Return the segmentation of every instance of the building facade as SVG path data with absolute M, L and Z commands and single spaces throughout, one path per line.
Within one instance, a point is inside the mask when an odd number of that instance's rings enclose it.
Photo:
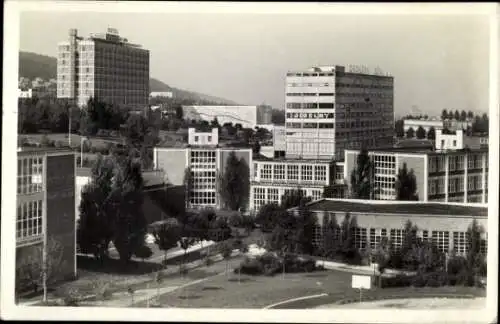
M 311 159 L 333 158 L 342 159 L 345 149 L 359 148 L 363 145 L 367 147 L 391 147 L 393 142 L 394 100 L 394 78 L 377 71 L 372 74 L 366 70 L 358 70 L 353 67 L 347 69 L 343 66 L 323 66 L 312 68 L 306 71 L 296 72 L 288 72 L 286 78 L 286 153 L 288 157 Z
M 76 161 L 74 152 L 56 149 L 52 150 L 34 149 L 30 148 L 25 150 L 18 150 L 17 161 L 17 204 L 16 227 L 16 261 L 19 265 L 27 258 L 32 258 L 34 253 L 52 254 L 58 253 L 54 257 L 61 261 L 53 271 L 57 270 L 57 280 L 74 279 L 77 273 L 76 262 L 76 230 L 75 205 L 75 179 Z M 57 251 L 50 250 L 56 247 L 58 247 Z
M 261 105 L 257 106 L 257 124 L 260 125 L 268 125 L 272 124 L 272 107 L 267 105 Z
M 481 237 L 481 249 L 483 253 L 487 253 L 488 207 L 484 204 L 463 204 L 379 201 L 364 201 L 329 199 L 309 203 L 310 210 L 317 216 L 318 224 L 315 230 L 313 243 L 317 246 L 322 243 L 324 226 L 334 217 L 338 224 L 342 223 L 347 214 L 356 218 L 357 226 L 355 230 L 354 241 L 355 246 L 362 250 L 373 250 L 377 249 L 383 237 L 388 238 L 394 247 L 401 247 L 403 242 L 405 223 L 410 220 L 418 228 L 417 235 L 423 239 L 432 241 L 440 251 L 447 253 L 455 252 L 462 255 L 467 252 L 467 244 L 466 233 L 474 219 L 483 230 Z
M 68 41 L 58 43 L 57 74 L 57 97 L 73 99 L 80 106 L 84 106 L 91 97 L 110 104 L 126 107 L 143 108 L 148 105 L 149 95 L 149 51 L 137 45 L 129 43 L 127 39 L 121 37 L 115 29 L 109 28 L 105 34 L 94 34 L 87 38 L 79 37 L 76 29 L 70 29 Z
M 303 194 L 312 198 L 312 200 L 317 200 L 323 197 L 325 186 L 336 185 L 336 192 L 337 198 L 344 198 L 346 189 L 344 178 L 343 164 L 324 160 L 296 160 L 270 159 L 268 160 L 254 160 L 250 197 L 250 209 L 256 213 L 263 205 L 271 203 L 280 204 L 283 195 L 294 190 L 302 190 Z
M 410 152 L 406 150 L 377 150 L 369 151 L 368 154 L 374 164 L 374 199 L 381 200 L 396 200 L 396 183 L 398 171 L 406 163 L 408 170 L 413 170 L 417 181 L 417 193 L 420 201 L 429 202 L 433 201 L 473 203 L 487 203 L 488 195 L 488 149 L 453 151 L 420 151 Z M 345 156 L 345 176 L 346 180 L 356 166 L 356 161 L 359 151 L 347 150 Z
M 472 136 L 466 135 L 462 129 L 457 129 L 456 131 L 444 134 L 442 130 L 436 130 L 435 145 L 436 150 L 447 150 L 474 149 L 488 148 L 489 140 L 487 136 Z
M 412 129 L 416 134 L 417 128 L 421 127 L 425 130 L 426 134 L 432 127 L 436 130 L 442 129 L 450 126 L 450 124 L 445 121 L 436 119 L 426 119 L 423 118 L 419 119 L 404 119 L 404 130 L 405 134 L 407 133 L 409 129 Z
M 169 183 L 175 186 L 181 186 L 185 185 L 185 171 L 189 170 L 192 181 L 191 189 L 187 198 L 187 204 L 189 208 L 207 208 L 205 207 L 217 208 L 222 206 L 218 188 L 218 177 L 223 174 L 226 167 L 227 159 L 233 151 L 237 158 L 245 160 L 249 168 L 250 177 L 252 173 L 252 150 L 249 148 L 221 148 L 214 145 L 205 144 L 203 145 L 193 145 L 184 148 L 158 147 L 154 147 L 154 168 L 164 172 Z
M 216 118 L 219 124 L 222 125 L 226 123 L 241 124 L 243 128 L 253 128 L 258 125 L 257 106 L 231 106 L 209 105 L 203 106 L 182 106 L 183 112 L 183 118 L 189 120 L 204 120 L 210 122 Z

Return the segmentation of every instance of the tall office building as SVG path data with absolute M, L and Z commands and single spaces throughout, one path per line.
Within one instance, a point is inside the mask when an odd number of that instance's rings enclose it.
M 149 97 L 149 51 L 138 45 L 128 43 L 127 39 L 120 37 L 117 30 L 109 28 L 105 34 L 93 34 L 86 38 L 79 37 L 76 29 L 70 29 L 68 41 L 58 43 L 57 74 L 57 97 L 72 99 L 80 106 L 85 105 L 90 97 L 96 98 L 107 103 L 124 107 L 138 108 L 147 106 Z
M 394 106 L 393 107 L 394 78 L 377 70 L 372 74 L 366 68 L 337 66 L 321 66 L 311 68 L 305 71 L 287 73 L 286 82 L 286 157 L 310 159 L 343 159 L 345 149 L 358 149 L 362 147 L 371 148 L 392 146 L 393 140 Z

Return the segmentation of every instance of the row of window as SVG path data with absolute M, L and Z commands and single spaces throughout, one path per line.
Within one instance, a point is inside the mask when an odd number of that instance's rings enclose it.
M 289 194 L 292 190 L 296 191 L 298 189 L 292 189 L 288 188 L 284 189 L 282 188 L 273 188 L 257 187 L 253 187 L 253 206 L 254 210 L 258 210 L 264 205 L 273 203 L 280 204 L 283 195 Z M 319 200 L 322 196 L 322 190 L 318 189 L 312 189 L 309 196 L 314 200 Z M 305 197 L 308 195 L 307 191 L 304 189 L 300 189 Z
M 308 77 L 313 76 L 311 77 L 324 76 L 335 76 L 335 74 L 334 72 L 316 73 L 298 72 L 294 72 L 290 73 L 287 73 L 287 76 Z
M 31 194 L 42 191 L 43 178 L 43 158 L 39 157 L 26 157 L 22 158 L 18 158 L 17 185 L 17 194 Z
M 333 129 L 335 124 L 333 123 L 305 123 L 293 122 L 289 122 L 285 124 L 287 128 L 298 129 L 306 128 L 309 129 L 314 129 L 318 128 L 323 129 Z
M 216 203 L 216 195 L 215 191 L 197 191 L 193 190 L 190 194 L 190 203 L 193 205 L 215 205 Z
M 286 107 L 289 109 L 331 109 L 335 108 L 335 104 L 333 103 L 305 103 L 287 102 Z
M 358 227 L 353 229 L 354 230 L 353 237 L 356 248 L 361 249 L 365 249 L 369 246 L 372 250 L 377 249 L 380 245 L 382 238 L 386 237 L 391 243 L 394 248 L 399 248 L 402 246 L 405 234 L 405 229 L 389 229 L 389 235 L 388 235 L 388 230 L 384 228 L 369 228 L 369 237 L 367 234 L 367 229 Z M 429 231 L 425 230 L 419 231 L 418 236 L 424 241 L 428 241 L 433 242 L 439 251 L 444 252 L 449 252 L 452 250 L 459 254 L 466 254 L 468 251 L 468 247 L 467 232 L 452 232 L 452 245 L 450 249 L 450 232 L 446 231 L 431 231 L 431 236 L 429 236 Z M 318 225 L 315 229 L 313 244 L 318 245 L 322 243 L 322 229 Z M 485 234 L 481 241 L 480 252 L 486 254 L 487 252 L 487 235 Z M 342 229 L 338 228 L 333 237 L 339 236 Z
M 313 182 L 311 181 L 323 182 L 327 181 L 327 165 L 309 165 L 301 164 L 303 165 L 289 164 L 279 164 L 261 164 L 259 169 L 260 171 L 260 180 L 283 181 L 300 181 Z
M 43 233 L 42 223 L 43 215 L 43 209 L 42 200 L 36 201 L 29 201 L 22 204 L 18 205 L 17 210 L 16 233 L 16 239 L 21 240 L 28 239 L 32 237 L 42 235 Z

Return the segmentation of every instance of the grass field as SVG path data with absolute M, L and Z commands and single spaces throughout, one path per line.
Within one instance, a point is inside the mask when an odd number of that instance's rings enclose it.
M 285 305 L 275 308 L 287 309 L 316 307 L 322 304 L 329 304 L 341 301 L 356 301 L 359 297 L 359 291 L 351 288 L 351 273 L 330 270 L 312 273 L 292 274 L 286 274 L 283 280 L 280 274 L 274 277 L 241 275 L 241 282 L 238 282 L 238 276 L 232 273 L 228 276 L 220 276 L 212 278 L 208 281 L 188 287 L 184 292 L 182 296 L 178 294 L 167 294 L 160 297 L 160 305 L 168 305 L 172 307 L 202 308 L 206 307 L 221 308 L 261 308 L 295 298 L 325 293 L 329 295 L 318 299 L 306 300 Z M 442 295 L 468 295 L 481 296 L 485 294 L 484 290 L 462 287 L 441 287 L 439 288 L 398 288 L 374 289 L 363 292 L 364 298 L 369 299 L 383 298 L 388 296 L 411 297 L 417 295 L 427 296 Z
M 90 137 L 89 141 L 93 147 L 100 148 L 104 148 L 110 143 L 121 143 L 120 139 L 114 138 L 102 138 Z M 62 134 L 58 134 L 46 134 L 49 140 L 58 141 L 62 142 L 64 145 L 68 145 L 69 141 L 67 133 Z M 25 138 L 31 143 L 39 143 L 44 135 L 45 134 L 19 134 L 19 138 Z M 80 148 L 82 136 L 75 134 L 71 134 L 71 147 Z

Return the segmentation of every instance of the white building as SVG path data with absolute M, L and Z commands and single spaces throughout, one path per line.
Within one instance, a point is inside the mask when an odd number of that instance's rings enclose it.
M 129 43 L 127 39 L 120 37 L 117 30 L 109 27 L 105 34 L 93 34 L 86 38 L 78 37 L 76 29 L 70 29 L 68 41 L 60 42 L 58 46 L 57 71 L 57 97 L 73 99 L 80 106 L 85 105 L 90 97 L 96 98 L 109 104 L 135 108 L 143 108 L 147 106 L 149 98 L 149 51 L 137 45 Z
M 337 198 L 345 197 L 345 186 L 343 164 L 342 162 L 333 163 L 327 160 L 319 160 L 289 159 L 285 160 L 279 159 L 271 159 L 267 160 L 254 160 L 251 186 L 250 209 L 256 212 L 265 204 L 274 203 L 280 204 L 282 196 L 290 191 L 300 189 L 306 196 L 310 196 L 313 200 L 317 200 L 323 197 L 324 190 L 325 186 L 336 185 Z
M 215 145 L 218 141 L 217 129 L 211 133 L 200 133 L 194 132 L 194 129 L 189 129 L 189 141 L 190 147 L 179 148 L 169 147 L 155 147 L 153 153 L 154 170 L 163 170 L 171 185 L 180 186 L 184 185 L 185 175 L 186 170 L 190 170 L 190 174 L 192 179 L 192 187 L 188 199 L 188 207 L 193 208 L 219 208 L 222 206 L 218 188 L 218 178 L 225 170 L 228 157 L 233 151 L 238 159 L 244 159 L 249 168 L 250 176 L 252 175 L 252 150 L 249 148 L 220 148 Z
M 421 118 L 423 119 L 405 119 L 404 122 L 404 130 L 405 134 L 411 127 L 416 134 L 417 128 L 422 127 L 426 132 L 427 133 L 432 127 L 436 130 L 446 128 L 444 127 L 449 126 L 446 122 L 446 121 L 441 120 L 437 120 L 427 119 Z
M 374 183 L 375 188 L 374 199 L 379 200 L 396 200 L 396 183 L 398 171 L 406 163 L 408 171 L 413 170 L 417 183 L 417 194 L 420 201 L 429 202 L 433 201 L 473 203 L 487 203 L 488 195 L 488 149 L 480 149 L 468 151 L 436 151 L 426 150 L 418 151 L 403 149 L 393 149 L 389 150 L 374 150 L 367 152 L 375 166 Z M 359 151 L 355 150 L 346 150 L 345 157 L 344 177 L 349 180 L 351 172 L 356 168 L 356 161 Z
M 458 150 L 467 148 L 470 149 L 488 148 L 488 137 L 482 136 L 470 136 L 466 135 L 462 129 L 457 129 L 456 131 L 448 134 L 443 134 L 442 130 L 436 130 L 435 147 L 438 150 Z
M 150 97 L 154 98 L 157 97 L 162 97 L 171 98 L 173 97 L 173 93 L 170 91 L 164 91 L 160 92 L 150 92 Z
M 32 89 L 23 90 L 19 89 L 18 90 L 18 98 L 32 98 L 33 94 L 33 93 Z
M 211 132 L 197 132 L 195 128 L 189 128 L 188 131 L 188 144 L 191 145 L 214 146 L 218 145 L 218 128 L 213 128 Z
M 320 66 L 304 71 L 287 73 L 286 82 L 286 157 L 312 159 L 333 158 L 342 159 L 345 149 L 352 148 L 392 146 L 393 142 L 394 112 L 393 100 L 394 78 L 378 71 L 372 74 L 365 69 L 357 69 L 353 67 L 346 68 L 342 66 Z
M 207 105 L 203 106 L 182 106 L 183 112 L 183 118 L 189 120 L 204 120 L 210 122 L 216 118 L 219 124 L 222 125 L 225 123 L 241 124 L 243 128 L 253 128 L 259 124 L 257 116 L 257 106 L 228 106 Z

